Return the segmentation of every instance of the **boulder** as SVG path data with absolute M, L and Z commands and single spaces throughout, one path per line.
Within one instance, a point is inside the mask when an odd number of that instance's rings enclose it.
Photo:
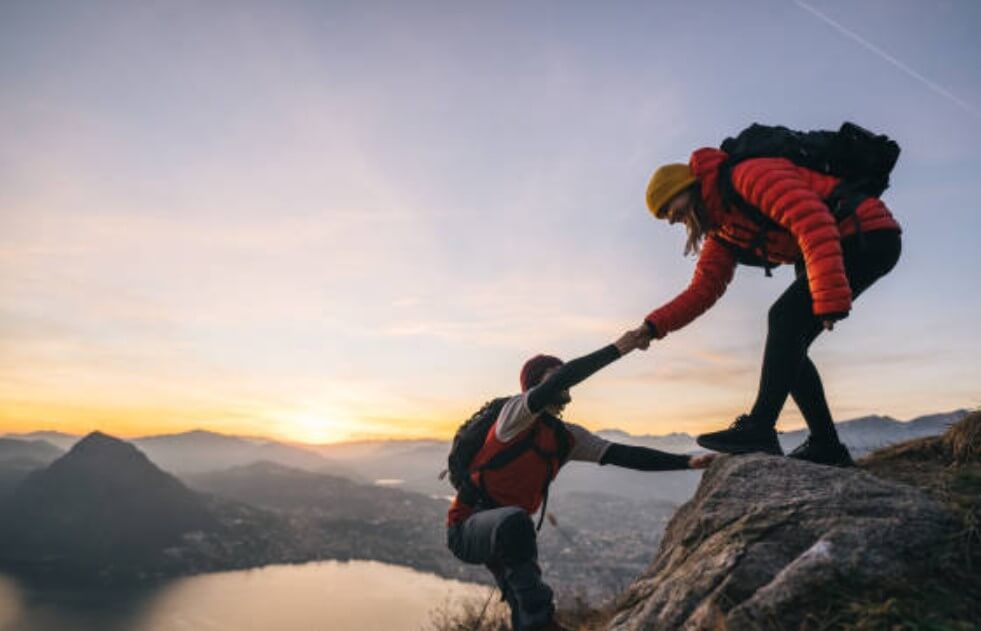
M 857 469 L 839 469 L 768 455 L 722 456 L 707 470 L 695 497 L 679 510 L 669 524 L 654 563 L 618 600 L 609 628 L 617 630 L 664 629 L 792 629 L 816 622 L 814 617 L 831 610 L 836 589 L 842 594 L 872 589 L 899 576 L 912 578 L 929 565 L 931 552 L 941 548 L 957 529 L 957 519 L 946 507 L 914 487 L 886 480 Z

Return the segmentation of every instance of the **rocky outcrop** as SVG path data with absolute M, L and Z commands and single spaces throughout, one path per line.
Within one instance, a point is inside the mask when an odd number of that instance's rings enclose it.
M 872 589 L 900 577 L 914 576 L 930 565 L 932 553 L 948 542 L 959 527 L 958 520 L 943 504 L 912 486 L 883 479 L 858 469 L 836 469 L 763 454 L 719 458 L 705 474 L 696 496 L 678 511 L 668 526 L 654 565 L 621 596 L 609 628 L 618 630 L 663 629 L 795 629 L 812 625 L 832 608 L 836 593 Z

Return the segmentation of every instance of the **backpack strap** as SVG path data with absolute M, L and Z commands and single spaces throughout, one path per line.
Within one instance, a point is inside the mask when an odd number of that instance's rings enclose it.
M 480 496 L 487 501 L 490 507 L 495 505 L 486 488 L 483 474 L 484 470 L 493 470 L 502 468 L 515 460 L 529 450 L 535 451 L 546 463 L 546 475 L 542 491 L 543 501 L 536 530 L 541 530 L 546 512 L 551 481 L 557 471 L 553 471 L 553 459 L 559 461 L 556 469 L 564 464 L 571 451 L 571 447 L 568 432 L 563 422 L 559 419 L 544 413 L 535 423 L 525 437 L 499 452 L 475 471 L 478 475 Z M 552 430 L 556 440 L 556 451 L 547 451 L 540 448 L 536 443 L 538 433 L 539 423 L 543 423 Z
M 485 484 L 484 471 L 502 468 L 515 460 L 525 452 L 536 447 L 535 442 L 537 436 L 538 426 L 536 422 L 525 437 L 494 455 L 489 461 L 478 467 L 474 471 L 477 475 L 479 485 L 473 486 L 478 492 L 478 496 L 472 506 L 496 507 L 496 503 L 492 498 Z M 492 426 L 490 431 L 494 431 Z
M 534 449 L 538 451 L 535 444 L 539 425 L 535 423 L 525 437 L 502 450 L 496 454 L 484 464 L 477 468 L 477 470 L 500 469 L 516 459 L 529 449 Z
M 865 239 L 857 209 L 859 205 L 867 199 L 874 196 L 869 191 L 880 185 L 876 180 L 867 178 L 853 181 L 843 180 L 835 187 L 826 201 L 837 223 L 841 223 L 850 218 L 854 220 L 859 247 L 865 249 Z
M 549 495 L 550 482 L 546 482 L 543 491 L 543 502 L 540 510 L 538 522 L 536 526 L 536 531 L 540 531 L 543 525 L 544 518 L 545 518 Z M 548 477 L 551 478 L 551 464 L 549 461 L 548 466 Z
M 556 452 L 545 452 L 535 447 L 536 452 L 545 459 L 547 469 L 542 493 L 543 501 L 536 530 L 541 530 L 546 515 L 550 486 L 553 476 L 552 465 L 553 457 L 557 460 L 559 469 L 566 461 L 571 451 L 571 444 L 569 438 L 569 432 L 560 418 L 545 414 L 540 421 L 544 423 L 552 430 L 556 440 Z
M 558 459 L 560 466 L 566 462 L 571 452 L 571 442 L 569 436 L 569 431 L 562 420 L 557 417 L 547 414 L 542 417 L 542 421 L 551 429 L 556 438 L 557 451 L 553 455 Z
M 738 161 L 730 157 L 719 166 L 718 187 L 724 209 L 735 207 L 754 222 L 758 226 L 758 231 L 750 241 L 750 248 L 755 251 L 758 247 L 761 253 L 761 263 L 767 277 L 772 277 L 772 269 L 777 267 L 769 262 L 767 247 L 767 235 L 770 230 L 781 229 L 778 223 L 763 213 L 760 209 L 746 201 L 736 190 L 732 180 L 732 170 Z
M 478 484 L 473 483 L 469 470 L 466 475 L 461 476 L 458 492 L 458 497 L 461 503 L 475 508 L 496 507 L 496 504 L 486 490 L 481 476 Z M 474 418 L 490 418 L 490 428 L 494 428 L 494 423 L 509 398 L 501 397 L 488 402 L 482 409 L 475 414 Z

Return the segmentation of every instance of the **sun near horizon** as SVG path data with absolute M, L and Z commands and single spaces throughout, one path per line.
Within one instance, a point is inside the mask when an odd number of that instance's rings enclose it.
M 449 438 L 459 423 L 491 397 L 515 393 L 521 363 L 540 351 L 571 359 L 609 343 L 689 284 L 694 261 L 683 256 L 684 232 L 649 217 L 643 194 L 652 171 L 760 121 L 804 129 L 831 128 L 849 119 L 896 139 L 904 149 L 884 199 L 903 227 L 903 256 L 896 270 L 860 298 L 850 316 L 812 347 L 837 421 L 877 413 L 902 418 L 981 405 L 978 271 L 981 263 L 977 173 L 981 172 L 981 39 L 970 29 L 981 17 L 974 3 L 895 6 L 887 15 L 867 3 L 775 2 L 755 10 L 740 3 L 715 3 L 712 11 L 687 3 L 493 3 L 448 11 L 445 4 L 383 2 L 376 3 L 147 3 L 7 2 L 0 7 L 0 355 L 0 434 L 45 428 L 70 432 L 96 429 L 128 437 L 194 429 L 312 443 L 384 438 Z M 750 407 L 757 386 L 768 308 L 794 275 L 740 268 L 724 297 L 695 323 L 614 364 L 574 390 L 567 416 L 591 429 L 618 428 L 639 435 L 721 429 Z M 788 401 L 780 428 L 801 427 L 798 410 Z

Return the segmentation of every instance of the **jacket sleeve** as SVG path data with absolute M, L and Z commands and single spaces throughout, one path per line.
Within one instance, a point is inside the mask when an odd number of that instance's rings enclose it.
M 619 350 L 613 343 L 587 355 L 566 362 L 541 383 L 530 389 L 525 395 L 525 405 L 531 414 L 537 414 L 544 409 L 557 393 L 574 386 L 621 357 Z
M 625 468 L 643 471 L 661 471 L 690 469 L 690 457 L 682 454 L 675 454 L 641 446 L 634 446 L 617 443 L 611 443 L 599 460 L 600 465 L 611 464 Z
M 713 238 L 708 238 L 703 244 L 692 279 L 688 287 L 668 303 L 651 312 L 645 319 L 653 328 L 656 336 L 660 338 L 687 325 L 711 307 L 725 291 L 733 276 L 736 265 L 735 255 L 726 247 Z
M 803 255 L 815 315 L 833 318 L 845 317 L 851 308 L 852 294 L 846 275 L 837 223 L 828 207 L 815 190 L 809 185 L 800 168 L 784 158 L 757 158 L 742 162 L 733 169 L 732 179 L 734 188 L 747 201 L 790 232 L 794 236 Z

